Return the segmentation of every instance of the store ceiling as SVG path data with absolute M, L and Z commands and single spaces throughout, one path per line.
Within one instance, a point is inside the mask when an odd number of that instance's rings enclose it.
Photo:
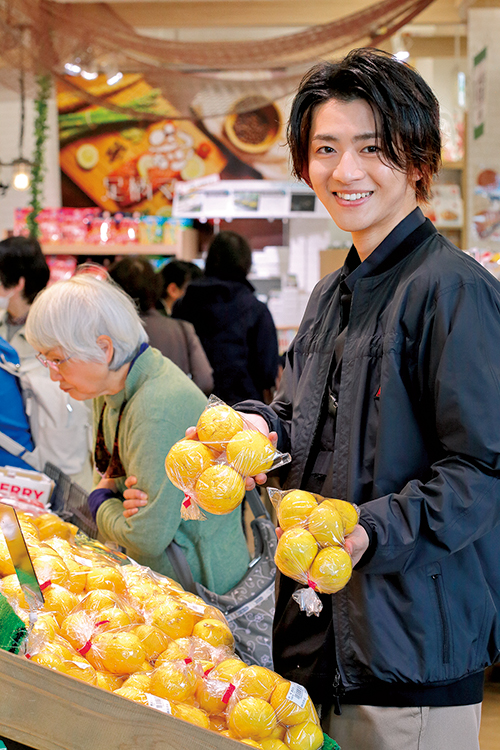
M 344 17 L 373 5 L 375 0 L 135 0 L 113 0 L 108 3 L 120 18 L 141 33 L 161 38 L 182 41 L 234 40 L 269 37 L 287 34 L 309 26 L 326 23 Z M 435 0 L 403 30 L 410 34 L 409 40 L 412 56 L 447 56 L 467 54 L 465 45 L 467 10 L 471 7 L 500 7 L 500 0 Z M 88 13 L 94 0 L 64 0 L 82 6 L 82 13 Z

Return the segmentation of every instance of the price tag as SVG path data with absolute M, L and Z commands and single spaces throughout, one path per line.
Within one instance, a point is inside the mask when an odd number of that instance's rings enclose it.
M 146 694 L 148 702 L 148 706 L 158 710 L 164 713 L 171 715 L 171 706 L 169 701 L 154 695 L 147 693 Z
M 286 698 L 301 708 L 305 707 L 308 697 L 308 693 L 306 688 L 299 684 L 291 682 Z

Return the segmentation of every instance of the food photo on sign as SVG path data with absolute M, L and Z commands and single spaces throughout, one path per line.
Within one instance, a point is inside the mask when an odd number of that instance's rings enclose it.
M 289 175 L 283 135 L 284 114 L 280 105 L 248 97 L 236 104 L 240 109 L 224 117 L 201 120 L 178 119 L 178 112 L 158 89 L 151 86 L 142 75 L 126 74 L 113 86 L 108 86 L 104 75 L 90 81 L 78 81 L 91 97 L 99 97 L 101 104 L 91 104 L 64 79 L 59 82 L 57 95 L 60 149 L 60 165 L 63 176 L 63 204 L 68 205 L 94 205 L 105 211 L 150 214 L 170 216 L 175 183 L 214 175 L 223 179 L 259 179 L 285 177 Z M 158 122 L 140 118 L 140 110 L 161 116 Z M 102 105 L 103 98 L 115 108 L 109 109 Z

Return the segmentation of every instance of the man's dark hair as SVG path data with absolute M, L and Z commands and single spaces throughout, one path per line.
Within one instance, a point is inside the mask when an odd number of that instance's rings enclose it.
M 161 285 L 161 281 L 159 277 L 155 272 L 150 262 L 144 258 L 136 257 L 127 257 L 114 263 L 109 270 L 110 276 L 136 303 L 143 314 L 155 306 L 160 297 Z
M 346 102 L 362 99 L 368 103 L 373 113 L 382 156 L 385 162 L 412 177 L 420 172 L 421 178 L 416 180 L 416 197 L 420 202 L 429 199 L 432 176 L 438 172 L 441 160 L 441 145 L 439 111 L 439 104 L 430 87 L 412 67 L 399 61 L 387 52 L 371 48 L 354 49 L 338 62 L 323 62 L 311 69 L 302 80 L 292 105 L 287 135 L 292 158 L 294 175 L 308 183 L 309 141 L 315 107 L 333 99 Z
M 50 276 L 50 271 L 40 245 L 36 238 L 17 236 L 8 238 L 0 242 L 0 281 L 6 289 L 16 286 L 21 278 L 25 278 L 25 285 L 22 293 L 25 300 L 31 304 L 39 292 L 46 287 Z
M 166 296 L 168 284 L 173 283 L 181 289 L 192 280 L 202 276 L 203 272 L 196 264 L 186 261 L 174 259 L 165 264 L 160 271 L 162 282 L 162 297 Z
M 252 264 L 252 254 L 250 246 L 246 239 L 237 233 L 229 231 L 222 231 L 212 239 L 209 247 L 205 265 L 205 275 L 219 278 L 225 280 L 241 281 L 245 279 L 249 272 Z

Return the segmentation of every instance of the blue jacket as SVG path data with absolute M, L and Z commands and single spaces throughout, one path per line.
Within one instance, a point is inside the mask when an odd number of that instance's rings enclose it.
M 0 368 L 0 431 L 24 446 L 30 452 L 34 448 L 27 418 L 24 408 L 22 396 L 17 378 L 13 375 Z M 33 468 L 17 457 L 0 447 L 0 466 L 7 465 L 31 470 Z M 0 358 L 19 365 L 19 357 L 14 348 L 0 337 Z
M 415 232 L 418 241 L 412 251 L 395 265 L 358 281 L 354 288 L 342 363 L 333 463 L 333 495 L 360 505 L 361 522 L 373 537 L 372 557 L 355 571 L 346 588 L 328 598 L 328 622 L 302 614 L 290 596 L 299 585 L 281 575 L 277 597 L 275 627 L 275 669 L 286 677 L 304 683 L 318 702 L 332 702 L 339 678 L 345 690 L 365 688 L 377 681 L 436 687 L 476 674 L 500 657 L 500 286 L 491 274 L 437 233 L 429 221 Z M 324 403 L 340 309 L 339 271 L 323 279 L 313 292 L 302 323 L 289 352 L 279 391 L 271 408 L 252 404 L 237 406 L 243 411 L 259 411 L 279 434 L 278 448 L 293 453 L 285 487 L 309 489 L 317 461 L 316 438 Z

